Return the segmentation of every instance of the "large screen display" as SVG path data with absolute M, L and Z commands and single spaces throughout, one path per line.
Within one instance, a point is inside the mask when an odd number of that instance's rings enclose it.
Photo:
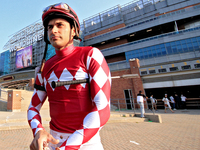
M 16 62 L 15 60 L 16 69 L 19 69 L 28 67 L 32 65 L 32 45 L 28 47 L 27 47 L 16 52 Z

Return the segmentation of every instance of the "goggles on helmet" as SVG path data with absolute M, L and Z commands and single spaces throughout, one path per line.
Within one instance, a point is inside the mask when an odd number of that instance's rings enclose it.
M 69 6 L 67 4 L 63 3 L 59 3 L 57 4 L 51 5 L 45 8 L 44 7 L 43 13 L 45 13 L 47 11 L 53 9 L 51 8 L 58 9 L 69 10 Z
M 79 27 L 80 27 L 79 20 L 76 14 L 73 9 L 70 8 L 69 5 L 68 5 L 65 3 L 59 3 L 57 4 L 51 5 L 47 7 L 43 10 L 42 20 L 44 20 L 44 19 L 49 13 L 54 12 L 58 12 L 66 14 L 68 17 L 74 19 L 78 26 Z

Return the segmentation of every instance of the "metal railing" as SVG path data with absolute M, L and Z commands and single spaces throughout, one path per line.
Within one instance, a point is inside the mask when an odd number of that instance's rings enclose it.
M 140 109 L 140 107 L 138 103 L 137 102 L 136 98 L 132 98 L 128 99 L 111 99 L 110 104 L 111 102 L 111 110 L 120 111 L 128 110 L 132 110 L 134 113 L 135 115 L 136 110 Z M 188 98 L 186 101 L 186 108 L 195 109 L 197 108 L 198 110 L 200 107 L 200 98 Z M 144 108 L 152 111 L 153 114 L 155 114 L 155 109 L 154 109 L 152 101 L 149 99 L 147 99 L 144 103 Z M 162 99 L 157 99 L 156 107 L 160 109 L 164 109 L 165 108 L 164 105 L 164 101 L 163 103 Z M 181 103 L 181 108 L 178 109 L 182 109 L 182 105 Z
M 111 99 L 111 109 L 114 109 L 116 111 L 131 110 L 133 110 L 133 111 L 135 115 L 136 110 L 140 108 L 139 104 L 137 102 L 136 98 L 131 98 L 127 99 Z M 155 114 L 155 112 L 152 101 L 149 98 L 147 103 L 147 99 L 144 103 L 144 108 L 147 109 L 151 109 L 152 107 L 152 113 Z M 148 103 L 149 102 L 151 103 Z

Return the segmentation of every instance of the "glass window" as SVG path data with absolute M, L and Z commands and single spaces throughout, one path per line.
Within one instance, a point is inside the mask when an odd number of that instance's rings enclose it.
M 193 47 L 192 43 L 189 43 L 187 44 L 189 51 L 193 51 Z
M 196 37 L 197 40 L 200 45 L 200 37 Z
M 195 69 L 196 68 L 200 68 L 200 64 L 194 64 Z
M 140 59 L 144 59 L 144 55 L 140 50 L 139 57 Z
M 193 43 L 194 50 L 199 50 L 200 48 L 200 47 L 197 42 L 195 43 Z
M 154 70 L 149 70 L 149 73 L 152 74 L 156 73 L 156 71 Z
M 156 54 L 155 46 L 153 46 L 151 47 L 152 53 L 152 57 L 157 57 L 157 52 Z
M 146 75 L 147 73 L 147 71 L 141 71 L 141 75 Z
M 176 42 L 171 42 L 171 46 L 175 46 L 176 44 Z
M 162 48 L 161 51 L 162 51 L 162 55 L 166 55 L 167 53 L 165 48 Z
M 178 52 L 175 44 L 174 46 L 172 46 L 173 53 L 177 53 Z
M 151 58 L 153 57 L 152 54 L 152 52 L 150 46 L 147 52 L 150 59 Z
M 131 51 L 131 53 L 134 57 L 136 55 L 136 51 L 134 50 L 135 51 Z
M 154 46 L 157 48 L 155 49 L 160 49 L 160 46 L 158 45 Z
M 180 44 L 185 44 L 187 42 L 184 40 L 179 41 L 182 43 Z
M 191 38 L 192 43 L 196 43 L 197 42 L 196 38 Z
M 186 66 L 181 66 L 182 70 L 191 69 L 191 66 L 189 65 L 184 65 Z
M 160 48 L 165 48 L 165 45 L 164 44 L 160 44 Z
M 181 42 L 179 41 L 174 42 L 176 43 L 176 46 L 181 45 Z
M 186 39 L 186 43 L 189 44 L 187 43 L 191 43 L 191 39 Z
M 157 51 L 157 55 L 160 56 L 162 56 L 162 53 L 160 49 L 155 50 Z
M 183 44 L 182 47 L 184 52 L 188 52 L 188 48 L 186 44 Z
M 167 52 L 168 54 L 172 54 L 173 52 L 171 47 L 167 47 Z
M 180 53 L 184 52 L 183 51 L 182 46 L 180 45 L 177 46 L 177 51 Z
M 135 58 L 139 58 L 139 53 L 135 53 L 135 57 L 134 55 Z
M 144 48 L 142 49 L 144 58 L 147 59 L 148 57 L 148 52 L 147 54 L 148 50 L 147 48 Z
M 161 68 L 163 69 L 158 69 L 159 73 L 163 72 L 167 72 L 166 69 L 167 68 Z
M 151 49 L 152 51 L 156 49 L 156 46 L 151 46 Z
M 170 70 L 171 71 L 178 71 L 178 67 L 173 67 L 169 68 Z

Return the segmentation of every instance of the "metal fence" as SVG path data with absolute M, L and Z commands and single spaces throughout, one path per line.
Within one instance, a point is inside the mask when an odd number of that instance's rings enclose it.
M 138 103 L 137 102 L 136 98 L 131 98 L 129 99 L 111 99 L 111 110 L 119 111 L 130 110 L 131 110 L 135 113 L 136 110 L 140 109 L 140 107 Z M 187 98 L 186 103 L 186 108 L 189 109 L 199 109 L 200 107 L 200 98 Z M 144 103 L 144 108 L 148 110 L 151 110 L 154 115 L 155 113 L 155 109 L 154 109 L 152 101 L 149 99 L 147 99 Z M 156 108 L 159 109 L 164 109 L 164 101 L 163 103 L 162 99 L 156 99 Z M 180 103 L 181 107 L 177 109 L 183 109 L 182 103 L 181 105 Z M 174 107 L 177 108 L 177 106 Z
M 111 99 L 111 109 L 114 110 L 118 111 L 129 110 L 133 110 L 133 111 L 135 115 L 136 110 L 140 108 L 139 104 L 137 102 L 136 98 L 131 98 L 127 99 Z M 145 101 L 144 104 L 144 108 L 147 109 L 151 109 L 153 114 L 155 114 L 155 112 L 152 101 L 149 99 Z

